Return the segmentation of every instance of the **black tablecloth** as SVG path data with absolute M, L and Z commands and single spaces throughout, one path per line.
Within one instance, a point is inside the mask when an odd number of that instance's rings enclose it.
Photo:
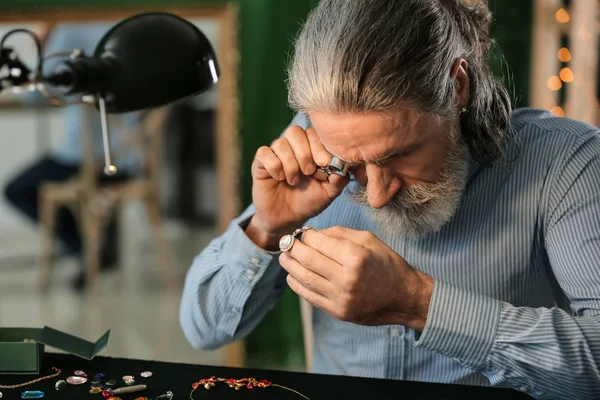
M 144 396 L 152 399 L 169 391 L 173 392 L 175 400 L 188 399 L 193 382 L 213 376 L 228 378 L 254 377 L 260 380 L 264 379 L 295 389 L 313 400 L 378 399 L 397 399 L 408 400 L 417 399 L 480 400 L 531 399 L 521 393 L 513 390 L 455 385 L 449 385 L 362 378 L 252 369 L 245 369 L 183 364 L 101 357 L 88 361 L 69 355 L 48 353 L 44 358 L 42 376 L 52 374 L 52 367 L 60 368 L 63 372 L 59 377 L 46 380 L 20 389 L 0 389 L 3 394 L 2 400 L 18 400 L 23 390 L 40 390 L 45 392 L 44 399 L 81 400 L 89 399 L 103 400 L 102 394 L 89 394 L 89 382 L 78 386 L 68 385 L 64 391 L 57 392 L 54 387 L 56 381 L 67 378 L 76 370 L 83 370 L 91 377 L 99 372 L 117 380 L 117 387 L 124 386 L 122 377 L 128 375 L 134 376 L 136 380 L 135 384 L 147 384 L 148 390 L 134 394 L 118 395 L 124 400 L 133 400 L 138 397 Z M 278 400 L 303 400 L 300 396 L 275 387 L 234 390 L 223 383 L 209 390 L 198 388 L 194 394 L 194 399 L 245 400 L 253 399 Z M 0 375 L 0 385 L 14 384 L 31 380 L 39 377 L 34 375 Z M 139 377 L 142 371 L 151 371 L 153 376 L 146 378 Z

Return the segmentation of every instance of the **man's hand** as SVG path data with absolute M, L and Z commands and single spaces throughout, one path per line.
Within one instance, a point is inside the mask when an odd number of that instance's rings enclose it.
M 413 268 L 401 257 L 370 232 L 353 230 L 341 227 L 333 227 L 322 230 L 309 230 L 303 234 L 302 241 L 296 240 L 291 250 L 280 255 L 280 262 L 289 274 L 287 281 L 292 290 L 312 304 L 338 319 L 363 325 L 403 325 L 419 331 L 423 330 L 426 322 L 433 285 L 433 278 Z

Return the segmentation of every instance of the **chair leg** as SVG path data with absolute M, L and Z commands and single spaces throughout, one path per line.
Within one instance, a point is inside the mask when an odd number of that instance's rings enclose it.
M 311 372 L 312 364 L 313 335 L 312 328 L 312 320 L 313 310 L 312 305 L 302 298 L 299 298 L 301 311 L 301 315 L 303 331 L 303 335 L 305 351 L 305 358 L 306 368 L 307 372 Z
M 40 250 L 38 262 L 38 288 L 45 291 L 49 285 L 49 278 L 53 255 L 54 235 L 56 220 L 56 211 L 54 201 L 48 199 L 40 195 Z
M 99 217 L 87 206 L 83 206 L 81 209 L 82 234 L 83 244 L 84 262 L 86 271 L 87 289 L 88 293 L 98 294 L 99 288 L 100 254 L 101 247 L 100 244 L 102 224 Z
M 149 219 L 152 225 L 155 244 L 159 254 L 159 259 L 162 278 L 164 286 L 168 288 L 174 284 L 175 280 L 173 268 L 174 266 L 170 245 L 165 230 L 159 202 L 153 195 L 145 200 L 145 204 Z

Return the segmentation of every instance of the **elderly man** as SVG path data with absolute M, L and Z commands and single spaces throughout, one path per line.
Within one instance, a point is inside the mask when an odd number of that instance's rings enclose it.
M 298 39 L 289 72 L 289 102 L 299 113 L 290 126 L 271 146 L 258 148 L 252 168 L 253 204 L 198 256 L 188 273 L 179 316 L 187 339 L 197 348 L 214 348 L 245 337 L 274 305 L 287 286 L 315 306 L 313 368 L 315 372 L 425 381 L 513 387 L 538 398 L 597 398 L 600 388 L 600 132 L 595 127 L 530 108 L 512 112 L 507 92 L 488 70 L 488 11 L 483 4 L 467 5 L 458 0 L 322 0 L 308 19 Z M 343 168 L 341 176 L 323 172 L 331 158 Z M 303 236 L 285 236 L 305 225 Z

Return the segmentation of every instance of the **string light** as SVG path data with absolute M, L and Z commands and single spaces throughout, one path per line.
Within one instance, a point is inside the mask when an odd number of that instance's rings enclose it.
M 590 31 L 585 27 L 581 27 L 578 32 L 578 37 L 582 40 L 590 40 L 592 36 Z
M 555 106 L 550 110 L 555 116 L 559 117 L 563 117 L 565 116 L 563 108 L 559 106 Z
M 561 89 L 562 88 L 562 84 L 561 79 L 557 76 L 553 76 L 548 79 L 547 84 L 548 88 L 553 91 L 557 91 Z
M 568 12 L 564 8 L 560 8 L 556 13 L 556 20 L 560 23 L 566 23 L 570 21 L 570 16 Z
M 558 59 L 562 62 L 567 62 L 571 61 L 571 54 L 568 48 L 564 47 L 560 49 L 558 53 Z
M 582 87 L 584 82 L 580 79 L 575 82 L 575 77 L 573 71 L 568 67 L 563 67 L 559 72 L 558 76 L 554 75 L 548 78 L 547 83 L 548 90 L 557 91 L 563 88 L 563 83 L 574 83 L 576 87 Z M 563 108 L 555 103 L 550 97 L 545 105 L 544 103 L 545 108 L 558 117 L 564 117 L 565 113 Z M 568 11 L 564 8 L 561 8 L 556 11 L 555 16 L 557 22 L 561 24 L 567 24 L 571 19 Z M 570 50 L 566 47 L 562 47 L 557 54 L 558 60 L 563 63 L 568 63 L 573 59 Z M 589 40 L 592 38 L 592 34 L 588 28 L 584 26 L 579 29 L 576 36 L 581 40 Z M 599 106 L 599 102 L 596 95 L 590 95 L 590 104 L 597 109 Z
M 563 82 L 568 83 L 573 82 L 574 78 L 574 75 L 571 69 L 567 67 L 563 68 L 562 68 L 559 73 L 560 78 Z

